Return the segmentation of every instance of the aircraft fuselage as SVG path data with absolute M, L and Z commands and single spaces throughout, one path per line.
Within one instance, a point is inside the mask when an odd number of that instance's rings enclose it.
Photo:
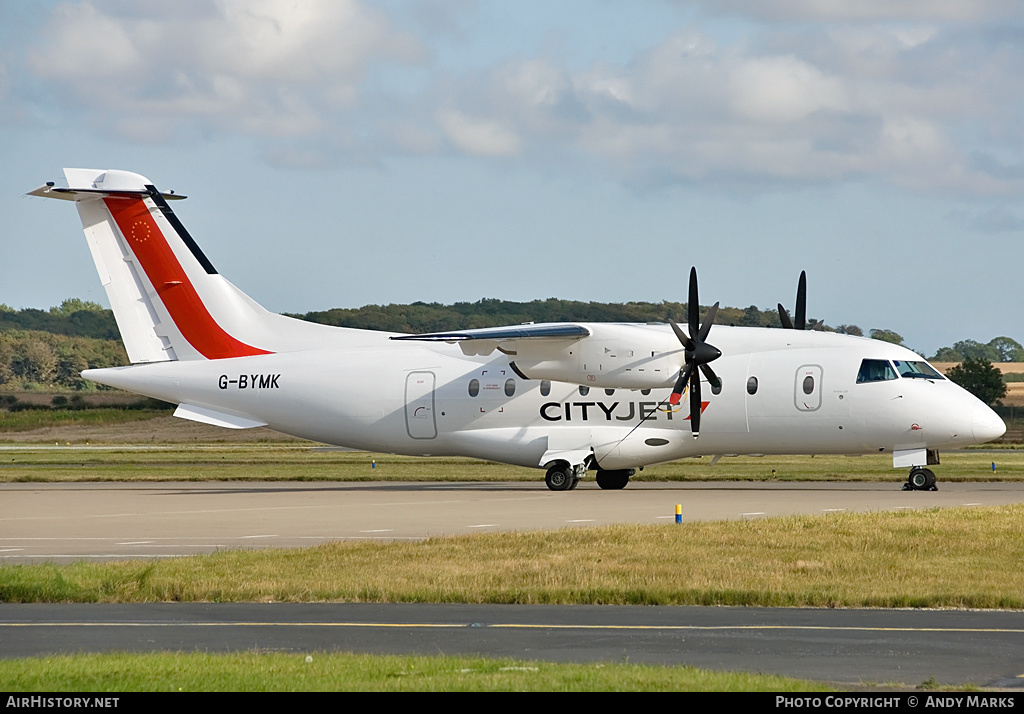
M 955 447 L 992 437 L 981 432 L 998 428 L 984 412 L 992 413 L 971 395 L 947 379 L 901 379 L 857 384 L 858 371 L 864 359 L 921 359 L 906 349 L 874 340 L 837 335 L 718 326 L 714 334 L 725 355 L 714 364 L 723 386 L 715 391 L 705 381 L 702 433 L 693 440 L 685 404 L 671 410 L 665 403 L 673 375 L 667 373 L 661 389 L 614 389 L 519 377 L 505 355 L 467 356 L 455 345 L 389 342 L 382 333 L 380 345 L 344 349 L 289 352 L 207 361 L 168 362 L 86 372 L 87 378 L 161 399 L 257 418 L 277 430 L 312 440 L 369 451 L 429 455 L 467 455 L 537 468 L 555 441 L 570 449 L 591 447 L 601 469 L 631 468 L 696 455 L 741 454 L 858 454 Z

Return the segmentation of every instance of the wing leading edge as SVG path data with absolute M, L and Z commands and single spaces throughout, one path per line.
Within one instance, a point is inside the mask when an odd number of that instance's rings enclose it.
M 474 329 L 458 331 L 429 333 L 413 335 L 392 336 L 392 340 L 442 341 L 452 343 L 470 340 L 489 340 L 498 341 L 522 339 L 564 338 L 581 338 L 590 336 L 591 331 L 582 325 L 567 323 L 549 323 L 547 324 L 528 324 L 524 325 Z
M 458 343 L 465 355 L 487 355 L 497 349 L 506 354 L 514 355 L 518 351 L 514 343 L 519 340 L 566 340 L 570 342 L 591 336 L 591 330 L 583 325 L 568 323 L 544 323 L 463 330 L 459 331 L 428 333 L 416 335 L 392 336 L 391 340 Z

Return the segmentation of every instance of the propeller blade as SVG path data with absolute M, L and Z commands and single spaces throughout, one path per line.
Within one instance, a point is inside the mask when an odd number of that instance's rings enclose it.
M 701 408 L 702 406 L 700 380 L 699 374 L 694 370 L 690 382 L 690 393 L 689 397 L 690 403 L 690 411 L 691 431 L 694 439 L 698 438 L 700 427 Z
M 719 307 L 719 302 L 716 302 L 709 310 L 702 325 L 699 330 L 697 339 L 703 342 L 707 337 L 713 324 L 715 318 Z
M 798 286 L 795 317 L 794 327 L 798 330 L 806 330 L 806 271 L 801 271 L 800 277 L 798 282 Z
M 684 347 L 685 349 L 693 351 L 693 347 L 691 341 L 681 329 L 675 321 L 670 318 L 669 322 L 675 334 Z
M 682 392 L 685 388 L 693 369 L 692 363 L 688 362 L 681 370 L 668 401 L 670 405 L 674 406 L 678 404 L 681 399 Z
M 689 283 L 688 318 L 688 322 L 689 334 L 692 336 L 697 335 L 699 330 L 699 306 L 697 280 L 697 276 L 695 267 L 691 267 Z
M 706 364 L 702 364 L 699 366 L 701 371 L 705 376 L 713 388 L 717 388 L 721 386 L 721 382 L 714 371 Z
M 781 324 L 784 329 L 795 329 L 787 311 L 785 309 L 781 303 L 777 304 Z

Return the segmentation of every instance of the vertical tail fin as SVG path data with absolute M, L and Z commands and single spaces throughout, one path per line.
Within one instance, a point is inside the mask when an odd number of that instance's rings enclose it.
M 132 364 L 185 359 L 215 359 L 268 353 L 236 338 L 228 330 L 244 332 L 246 324 L 261 323 L 269 313 L 220 276 L 167 204 L 167 199 L 182 197 L 161 194 L 148 179 L 135 173 L 114 170 L 64 169 L 69 188 L 56 188 L 49 184 L 29 193 L 34 195 L 75 201 L 93 257 Z

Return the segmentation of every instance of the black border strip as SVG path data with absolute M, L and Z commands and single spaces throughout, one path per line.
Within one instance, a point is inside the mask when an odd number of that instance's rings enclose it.
M 161 211 L 181 239 L 208 274 L 214 275 L 219 273 L 202 251 L 175 214 L 167 202 L 154 185 L 146 185 L 147 193 Z

